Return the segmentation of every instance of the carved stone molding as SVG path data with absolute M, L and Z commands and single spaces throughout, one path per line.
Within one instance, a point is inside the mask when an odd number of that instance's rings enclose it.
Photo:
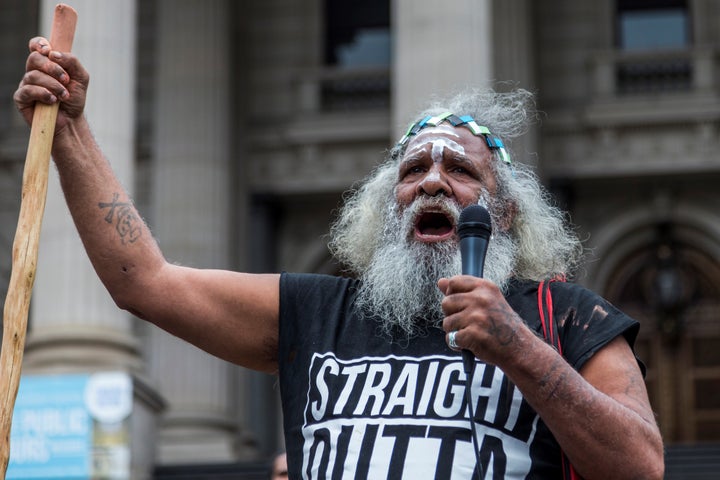
M 389 133 L 389 113 L 385 111 L 347 114 L 330 114 L 305 117 L 271 128 L 257 129 L 252 133 L 249 166 L 250 188 L 256 192 L 281 194 L 343 191 L 365 175 L 384 158 L 384 154 L 390 144 Z
M 547 176 L 568 178 L 579 177 L 593 177 L 613 175 L 642 175 L 720 171 L 720 156 L 716 154 L 720 148 L 718 137 L 719 121 L 659 126 L 647 126 L 631 128 L 611 127 L 572 132 L 553 132 L 543 135 L 543 170 Z

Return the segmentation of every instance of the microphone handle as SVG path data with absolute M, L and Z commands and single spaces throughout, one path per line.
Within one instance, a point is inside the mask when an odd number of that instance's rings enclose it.
M 468 236 L 460 240 L 460 245 L 462 268 L 462 274 L 482 278 L 486 251 L 487 251 L 488 239 L 481 236 Z M 466 374 L 471 373 L 474 367 L 475 361 L 475 356 L 470 350 L 462 349 L 463 365 Z
M 463 275 L 468 275 L 482 278 L 486 253 L 488 245 L 488 239 L 481 236 L 469 236 L 460 240 L 461 266 L 461 271 Z

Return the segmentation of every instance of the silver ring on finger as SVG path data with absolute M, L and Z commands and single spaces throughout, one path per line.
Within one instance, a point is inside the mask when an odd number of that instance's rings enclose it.
M 460 349 L 456 342 L 456 334 L 457 332 L 458 331 L 454 330 L 448 333 L 448 345 L 451 349 L 456 350 L 460 350 Z

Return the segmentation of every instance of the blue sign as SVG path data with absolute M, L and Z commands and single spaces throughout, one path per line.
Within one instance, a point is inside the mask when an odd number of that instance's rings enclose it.
M 85 402 L 84 395 L 90 374 L 72 375 L 22 376 L 13 416 L 10 441 L 10 455 L 6 478 L 8 480 L 45 479 L 62 479 L 66 480 L 89 479 L 91 475 L 92 433 L 93 422 Z

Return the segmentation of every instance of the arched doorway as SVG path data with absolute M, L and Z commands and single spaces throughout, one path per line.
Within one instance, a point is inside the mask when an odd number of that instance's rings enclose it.
M 641 322 L 641 331 L 636 346 L 637 352 L 648 368 L 646 380 L 651 401 L 666 443 L 687 443 L 720 442 L 720 260 L 706 249 L 708 237 L 686 225 L 661 222 L 640 228 L 627 236 L 644 239 L 644 243 L 627 249 L 624 255 L 617 258 L 614 268 L 606 279 L 604 291 L 607 298 L 622 310 Z

